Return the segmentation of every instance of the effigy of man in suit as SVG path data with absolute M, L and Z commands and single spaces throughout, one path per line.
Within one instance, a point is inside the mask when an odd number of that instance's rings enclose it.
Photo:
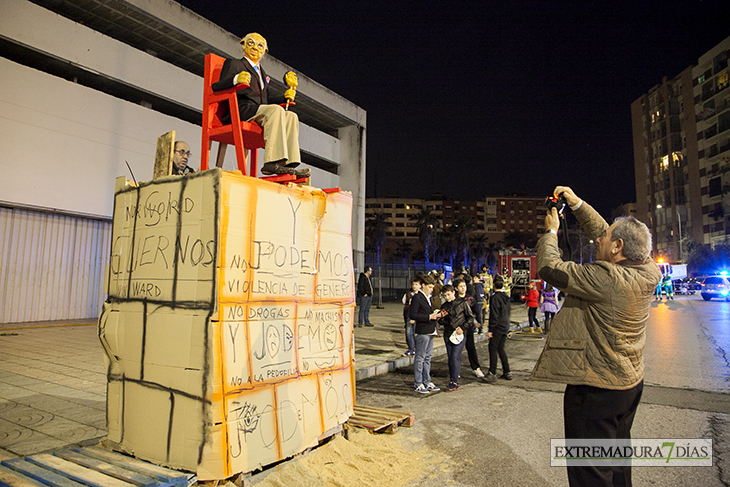
M 243 59 L 228 59 L 224 62 L 219 80 L 211 86 L 214 91 L 229 89 L 239 84 L 248 84 L 248 88 L 242 88 L 236 92 L 241 120 L 255 122 L 262 126 L 265 143 L 264 164 L 260 171 L 265 174 L 288 174 L 305 175 L 293 169 L 301 163 L 298 138 L 299 131 L 297 114 L 278 105 L 285 101 L 292 102 L 296 94 L 296 75 L 292 72 L 288 72 L 285 79 L 289 87 L 284 94 L 284 100 L 272 100 L 269 96 L 269 77 L 259 64 L 268 50 L 266 41 L 259 33 L 249 33 L 241 41 L 243 52 Z M 230 112 L 221 117 L 224 124 L 231 122 Z

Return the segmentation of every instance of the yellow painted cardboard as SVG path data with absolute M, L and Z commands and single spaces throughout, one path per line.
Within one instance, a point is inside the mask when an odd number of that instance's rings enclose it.
M 286 186 L 215 169 L 184 177 L 164 177 L 135 187 L 117 182 L 108 282 L 109 298 L 100 317 L 100 335 L 108 366 L 107 414 L 110 440 L 139 458 L 197 473 L 199 480 L 218 480 L 281 460 L 316 444 L 325 432 L 347 420 L 352 413 L 354 401 L 353 347 L 354 283 L 350 230 L 352 198 L 349 193 L 326 194 L 314 187 Z

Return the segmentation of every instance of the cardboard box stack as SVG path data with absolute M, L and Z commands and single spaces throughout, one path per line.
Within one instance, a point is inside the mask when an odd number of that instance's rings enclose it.
M 167 177 L 133 187 L 122 178 L 117 182 L 107 300 L 100 318 L 99 331 L 108 366 L 107 412 L 110 442 L 141 459 L 197 473 L 199 480 L 218 480 L 281 460 L 314 445 L 351 415 L 355 396 L 353 358 L 354 283 L 351 236 L 352 195 L 345 192 L 330 194 L 309 186 L 286 186 L 215 169 L 184 177 Z

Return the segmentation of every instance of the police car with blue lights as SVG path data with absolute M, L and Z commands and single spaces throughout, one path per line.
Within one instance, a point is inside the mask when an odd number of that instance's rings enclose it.
M 728 277 L 728 271 L 723 271 L 715 276 L 708 277 L 703 281 L 701 289 L 701 296 L 706 301 L 716 298 L 724 299 L 730 302 L 730 280 Z

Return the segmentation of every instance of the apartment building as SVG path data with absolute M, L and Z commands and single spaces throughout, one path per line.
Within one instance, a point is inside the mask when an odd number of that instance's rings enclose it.
M 490 197 L 478 201 L 450 200 L 442 195 L 433 195 L 431 199 L 397 198 L 366 198 L 366 220 L 374 218 L 377 213 L 382 213 L 389 224 L 383 256 L 395 255 L 398 249 L 408 245 L 412 252 L 422 249 L 416 225 L 417 217 L 424 209 L 429 211 L 438 222 L 438 228 L 444 229 L 467 219 L 471 220 L 473 235 L 484 235 L 488 243 L 496 243 L 501 241 L 506 233 L 518 231 L 528 234 L 540 235 L 544 230 L 544 217 L 546 209 L 543 198 L 518 196 Z
M 730 165 L 730 120 L 727 59 L 730 51 L 730 36 L 721 43 L 700 57 L 697 65 L 688 67 L 672 78 L 664 77 L 661 82 L 632 103 L 631 110 L 637 200 L 636 204 L 637 216 L 651 228 L 654 240 L 654 252 L 670 261 L 680 261 L 686 259 L 686 247 L 689 239 L 709 245 L 724 241 L 730 230 L 730 219 L 726 215 L 729 211 L 724 191 L 728 183 L 726 174 Z
M 492 234 L 503 234 L 513 232 L 519 232 L 540 236 L 544 231 L 544 219 L 547 210 L 544 197 L 530 197 L 515 195 L 511 195 L 503 197 L 486 197 L 487 211 L 487 233 Z
M 721 242 L 725 242 L 730 234 L 730 200 L 728 196 L 730 188 L 730 100 L 728 61 L 730 54 L 730 37 L 729 37 L 699 58 L 697 66 L 693 67 L 695 109 L 696 115 L 701 203 L 703 243 L 714 245 Z

